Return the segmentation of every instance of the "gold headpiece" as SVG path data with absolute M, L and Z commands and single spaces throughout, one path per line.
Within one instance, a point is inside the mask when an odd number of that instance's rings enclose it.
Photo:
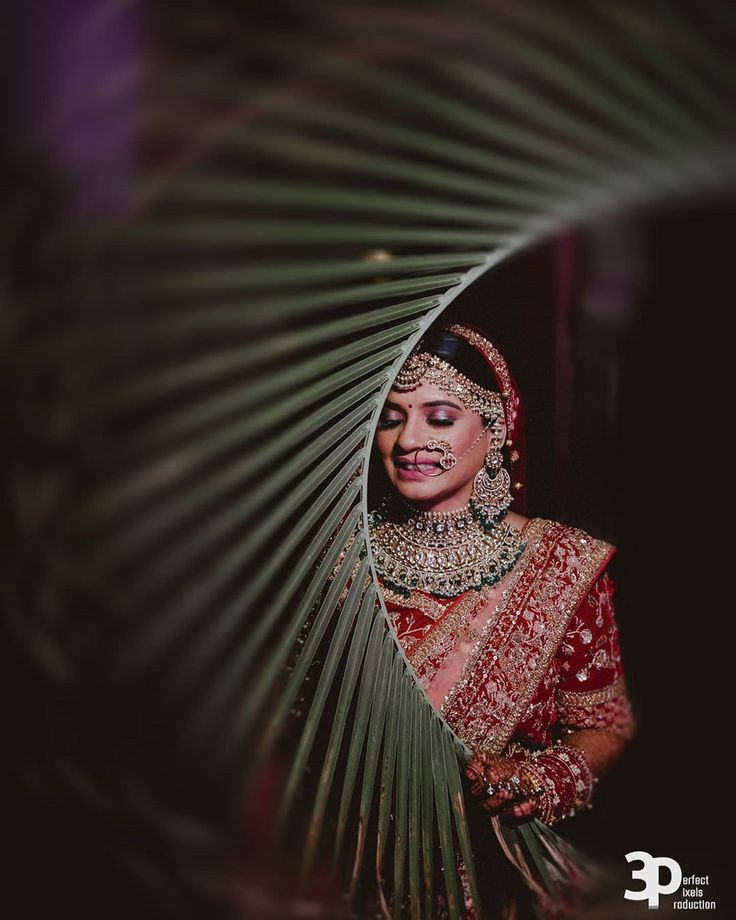
M 449 394 L 456 396 L 467 409 L 486 417 L 504 415 L 503 400 L 511 394 L 512 390 L 510 377 L 505 361 L 496 348 L 486 338 L 466 327 L 452 324 L 447 330 L 466 340 L 480 351 L 492 367 L 500 386 L 501 394 L 483 387 L 471 380 L 446 361 L 435 355 L 422 351 L 419 345 L 409 356 L 396 377 L 393 388 L 398 391 L 414 390 L 423 380 L 438 386 Z
M 414 390 L 423 381 L 437 385 L 446 392 L 457 397 L 468 410 L 475 412 L 482 416 L 493 416 L 503 414 L 503 406 L 500 394 L 480 386 L 468 378 L 440 357 L 421 351 L 416 351 L 411 354 L 401 369 L 393 385 L 393 389 L 400 391 Z
M 509 399 L 513 393 L 513 387 L 509 370 L 505 360 L 497 348 L 486 338 L 474 330 L 459 324 L 453 324 L 447 327 L 448 331 L 464 339 L 480 351 L 489 363 L 496 378 L 504 400 Z

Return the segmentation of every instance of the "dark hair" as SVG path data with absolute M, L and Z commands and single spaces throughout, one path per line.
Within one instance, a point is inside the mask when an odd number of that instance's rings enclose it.
M 486 359 L 470 344 L 464 339 L 440 327 L 429 328 L 419 344 L 421 350 L 439 357 L 446 361 L 475 383 L 489 390 L 498 392 L 499 390 L 495 377 Z

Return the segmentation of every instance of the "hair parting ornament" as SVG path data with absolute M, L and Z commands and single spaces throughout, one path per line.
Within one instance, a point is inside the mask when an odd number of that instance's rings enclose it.
M 467 409 L 487 418 L 503 414 L 503 403 L 500 395 L 477 384 L 468 378 L 446 361 L 438 356 L 415 349 L 411 354 L 397 375 L 392 388 L 400 392 L 414 390 L 424 381 L 437 385 L 446 392 L 457 397 Z
M 514 388 L 506 361 L 493 343 L 475 330 L 459 324 L 453 324 L 446 327 L 447 331 L 463 339 L 479 351 L 489 364 L 499 387 L 500 393 L 487 389 L 469 379 L 444 359 L 421 350 L 421 341 L 412 351 L 397 375 L 392 388 L 398 391 L 415 390 L 423 380 L 436 384 L 457 397 L 470 410 L 484 416 L 504 414 L 508 429 L 512 428 L 511 405 Z

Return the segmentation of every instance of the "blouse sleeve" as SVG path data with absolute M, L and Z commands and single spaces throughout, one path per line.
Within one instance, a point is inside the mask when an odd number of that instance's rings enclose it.
M 571 621 L 557 653 L 559 679 L 555 695 L 560 725 L 568 732 L 584 728 L 608 728 L 629 739 L 635 732 L 635 723 L 626 689 L 617 626 L 614 616 L 614 584 L 608 572 L 603 572 L 593 585 Z

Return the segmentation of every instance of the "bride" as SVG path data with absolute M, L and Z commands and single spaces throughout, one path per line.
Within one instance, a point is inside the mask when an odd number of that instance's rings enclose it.
M 499 350 L 477 329 L 457 324 L 428 332 L 403 365 L 382 410 L 375 445 L 388 481 L 386 493 L 369 518 L 371 549 L 386 605 L 399 641 L 432 703 L 473 754 L 466 771 L 487 812 L 517 823 L 535 816 L 551 826 L 591 803 L 595 783 L 620 755 L 635 727 L 626 690 L 613 605 L 613 583 L 607 569 L 615 548 L 574 527 L 541 518 L 527 518 L 509 509 L 523 487 L 523 415 L 515 383 Z

